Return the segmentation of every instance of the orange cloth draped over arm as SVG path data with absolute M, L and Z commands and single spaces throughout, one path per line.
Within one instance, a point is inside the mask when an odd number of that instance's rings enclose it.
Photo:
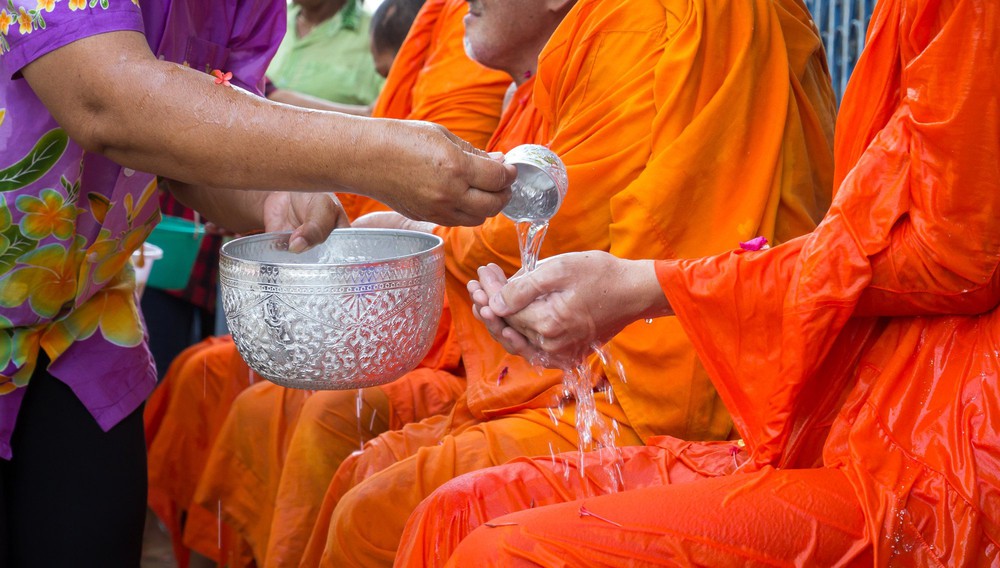
M 995 307 L 1000 249 L 1000 192 L 988 172 L 997 172 L 998 124 L 988 102 L 997 96 L 997 75 L 980 73 L 997 54 L 997 27 L 979 31 L 976 44 L 967 46 L 965 25 L 977 24 L 976 30 L 998 22 L 969 13 L 982 1 L 895 0 L 880 3 L 872 23 L 869 42 L 846 95 L 838 138 L 850 141 L 837 145 L 841 184 L 830 212 L 814 233 L 768 251 L 730 254 L 701 260 L 661 263 L 656 269 L 670 301 L 698 345 L 717 384 L 724 387 L 728 406 L 740 415 L 740 429 L 759 463 L 787 463 L 792 456 L 780 457 L 796 423 L 807 418 L 796 410 L 795 400 L 815 378 L 827 355 L 842 335 L 851 316 L 894 314 L 901 311 L 918 314 L 982 312 Z M 895 108 L 880 129 L 856 118 L 855 106 L 880 106 L 883 97 L 895 102 Z M 948 18 L 934 14 L 946 4 L 957 4 Z M 721 319 L 717 314 L 753 314 L 745 317 Z M 920 42 L 912 44 L 906 33 L 920 35 Z M 993 4 L 987 11 L 996 16 Z
M 906 538 L 917 564 L 969 565 L 984 562 L 1000 536 L 995 428 L 980 429 L 998 413 L 994 390 L 997 379 L 996 342 L 1000 243 L 1000 74 L 995 73 L 1000 54 L 1000 5 L 986 0 L 883 0 L 877 4 L 866 48 L 846 94 L 837 137 L 838 190 L 829 214 L 814 233 L 768 251 L 730 254 L 702 260 L 658 263 L 657 272 L 665 292 L 699 350 L 757 465 L 810 466 L 820 461 L 845 468 L 865 509 L 869 533 L 883 564 L 896 553 L 894 543 Z M 926 317 L 938 314 L 984 314 L 977 317 Z M 876 317 L 901 314 L 922 317 Z
M 465 0 L 427 0 L 421 8 L 393 63 L 385 84 L 372 112 L 372 117 L 430 121 L 439 124 L 477 148 L 484 148 L 496 129 L 504 94 L 511 82 L 508 74 L 487 68 L 470 59 L 464 52 L 464 25 L 462 20 L 468 9 Z M 344 193 L 340 198 L 350 219 L 354 219 L 368 212 L 389 209 L 384 205 L 367 197 Z

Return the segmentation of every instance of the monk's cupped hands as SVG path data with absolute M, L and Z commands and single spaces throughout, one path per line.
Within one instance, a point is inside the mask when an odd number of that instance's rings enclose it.
M 502 163 L 502 157 L 490 155 L 456 136 L 443 127 L 432 123 L 412 121 L 392 121 L 393 128 L 391 150 L 379 165 L 379 177 L 384 180 L 395 179 L 395 187 L 388 185 L 378 188 L 371 195 L 410 219 L 452 226 L 474 226 L 499 213 L 510 198 L 510 186 L 516 176 L 516 167 Z
M 559 255 L 539 262 L 535 270 L 528 274 L 519 273 L 508 281 L 500 268 L 492 264 L 479 269 L 479 279 L 468 284 L 475 316 L 484 323 L 492 336 L 510 352 L 538 364 L 553 368 L 571 368 L 590 354 L 595 346 L 603 345 L 627 325 L 639 319 L 670 314 L 669 305 L 657 281 L 652 261 L 627 261 L 604 252 L 591 251 Z

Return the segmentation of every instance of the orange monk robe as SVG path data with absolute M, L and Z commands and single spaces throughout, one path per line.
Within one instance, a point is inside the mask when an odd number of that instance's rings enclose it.
M 574 250 L 604 249 L 628 256 L 690 254 L 702 249 L 718 251 L 759 233 L 784 238 L 809 230 L 825 205 L 832 170 L 830 153 L 834 105 L 820 45 L 805 11 L 798 5 L 772 7 L 770 2 L 732 5 L 728 2 L 650 1 L 628 4 L 594 0 L 577 3 L 541 54 L 533 99 L 543 120 L 541 137 L 567 164 L 571 187 L 543 245 L 543 256 Z M 420 500 L 451 477 L 523 455 L 543 455 L 577 446 L 572 410 L 554 422 L 547 410 L 562 391 L 561 372 L 539 374 L 520 358 L 505 354 L 472 316 L 465 283 L 480 265 L 495 261 L 510 274 L 520 266 L 513 224 L 499 217 L 475 229 L 440 229 L 447 242 L 448 288 L 467 372 L 467 400 L 452 413 L 470 416 L 473 423 L 427 435 L 441 424 L 414 425 L 373 442 L 339 469 L 326 500 L 337 503 L 326 543 L 326 565 L 391 562 L 407 517 Z M 731 423 L 677 325 L 645 327 L 624 346 L 611 345 L 628 374 L 628 384 L 620 383 L 616 372 L 607 373 L 618 395 L 614 401 L 598 395 L 599 410 L 620 423 L 623 446 L 656 431 L 697 438 L 722 438 L 730 435 Z M 744 169 L 732 161 L 750 153 L 756 166 Z M 669 362 L 647 373 L 647 358 Z M 670 227 L 649 239 L 653 224 Z M 320 527 L 318 523 L 309 546 L 312 554 Z M 398 456 L 412 456 L 387 468 Z
M 356 391 L 320 391 L 304 397 L 298 391 L 267 383 L 250 388 L 236 400 L 224 424 L 198 485 L 194 501 L 206 506 L 219 501 L 224 520 L 249 544 L 260 566 L 296 566 L 304 548 L 328 483 L 339 465 L 351 452 L 358 451 L 362 443 L 380 433 L 414 420 L 447 412 L 461 392 L 465 382 L 454 373 L 460 362 L 455 340 L 445 335 L 453 331 L 447 309 L 434 342 L 435 348 L 409 376 L 393 384 L 394 390 L 377 387 Z
M 146 446 L 150 453 L 147 459 L 150 474 L 161 467 L 164 456 L 159 452 L 155 456 L 152 450 L 173 401 L 171 394 L 172 383 L 163 382 L 151 395 L 144 406 L 144 418 Z M 148 490 L 148 504 L 150 508 L 164 524 L 173 538 L 173 553 L 179 568 L 186 568 L 188 564 L 188 553 L 180 541 L 182 510 L 166 491 L 157 484 L 150 483 Z M 198 352 L 207 349 L 213 344 L 223 342 L 223 338 L 211 338 L 187 349 L 178 355 L 171 363 L 164 377 L 176 375 L 191 357 Z
M 836 195 L 829 215 L 812 234 L 767 251 L 728 254 L 696 261 L 658 261 L 657 276 L 713 377 L 748 445 L 739 473 L 717 480 L 679 479 L 645 468 L 662 486 L 584 501 L 585 509 L 605 520 L 581 516 L 578 502 L 495 518 L 495 529 L 479 528 L 460 546 L 450 562 L 497 563 L 554 558 L 614 558 L 607 565 L 666 558 L 725 566 L 733 553 L 757 562 L 792 535 L 801 545 L 777 559 L 811 565 L 985 566 L 998 564 L 1000 444 L 997 435 L 1000 338 L 1000 76 L 993 72 L 1000 53 L 1000 6 L 986 0 L 883 0 L 877 4 L 865 51 L 848 88 L 838 126 Z M 725 453 L 711 456 L 704 445 L 683 464 L 702 478 L 727 473 Z M 614 537 L 587 538 L 599 524 L 615 523 Z M 470 479 L 460 491 L 470 496 L 491 486 Z M 790 487 L 783 506 L 773 506 L 773 496 Z M 841 556 L 819 556 L 833 541 Z M 552 467 L 539 463 L 533 476 L 544 476 Z M 738 522 L 753 513 L 755 522 Z M 543 482 L 531 488 L 543 494 Z
M 464 388 L 457 343 L 451 336 L 450 316 L 447 306 L 434 345 L 418 371 L 389 385 L 366 390 L 363 399 L 363 420 L 358 421 L 355 392 L 322 392 L 310 397 L 266 384 L 257 385 L 231 409 L 221 405 L 214 412 L 230 415 L 204 471 L 193 471 L 188 477 L 198 484 L 196 499 L 211 511 L 220 510 L 225 521 L 248 543 L 260 565 L 295 565 L 330 477 L 346 455 L 359 448 L 359 440 L 422 418 L 447 412 Z M 464 16 L 468 8 L 463 0 L 428 0 L 421 9 L 396 59 L 373 113 L 377 117 L 435 121 L 477 146 L 485 145 L 499 120 L 501 104 L 511 79 L 506 74 L 486 68 L 470 60 L 464 52 Z M 216 518 L 191 521 L 185 528 L 186 542 L 210 541 L 218 531 Z M 341 199 L 351 219 L 385 206 L 361 196 L 342 195 Z M 263 428 L 251 431 L 240 425 L 253 422 Z
M 206 339 L 181 353 L 150 400 L 144 418 L 150 428 L 146 437 L 156 441 L 149 443 L 150 505 L 171 531 L 175 555 L 186 566 L 189 549 L 214 560 L 234 566 L 249 565 L 254 557 L 263 558 L 263 550 L 256 547 L 266 545 L 276 493 L 293 432 L 306 404 L 312 397 L 309 391 L 280 387 L 255 376 L 242 360 L 230 336 Z M 388 427 L 380 417 L 389 417 L 397 421 L 413 412 L 445 412 L 451 405 L 460 387 L 429 377 L 422 383 L 409 381 L 424 396 L 413 402 L 398 394 L 390 401 L 380 388 L 365 390 L 363 413 L 365 427 L 381 432 Z M 359 447 L 358 436 L 373 437 L 371 433 L 359 430 L 355 391 L 332 391 L 348 398 L 347 424 L 316 444 L 300 443 L 301 449 L 313 456 L 309 463 L 326 462 L 340 456 L 336 464 L 328 465 L 327 481 L 343 456 Z M 421 363 L 422 373 L 434 373 L 437 367 L 456 368 L 458 361 L 449 312 L 445 311 L 432 347 Z M 436 404 L 430 411 L 421 406 Z M 220 524 L 219 512 L 226 521 Z
M 220 550 L 220 537 L 214 509 L 207 510 L 192 506 L 191 500 L 195 489 L 191 472 L 200 472 L 203 468 L 210 449 L 225 417 L 224 413 L 215 412 L 215 408 L 228 408 L 239 393 L 257 379 L 233 348 L 231 336 L 207 339 L 185 350 L 174 360 L 160 384 L 151 396 L 144 411 L 144 419 L 147 429 L 149 492 L 149 506 L 170 530 L 176 559 L 182 568 L 188 565 L 188 547 L 181 543 L 181 528 L 183 523 L 203 523 L 213 528 L 193 549 L 219 562 L 233 555 Z
M 580 468 L 578 455 L 568 454 L 545 458 L 524 458 L 454 479 L 423 501 L 410 522 L 426 513 L 446 510 L 466 515 L 449 514 L 437 520 L 439 555 L 429 555 L 424 565 L 402 549 L 395 566 L 519 566 L 512 556 L 532 566 L 867 566 L 872 566 L 871 551 L 863 545 L 863 514 L 845 477 L 830 469 L 795 470 L 793 476 L 771 469 L 751 474 L 736 473 L 747 458 L 733 442 L 688 442 L 670 437 L 653 437 L 646 446 L 627 447 L 613 453 L 602 450 L 591 461 L 620 459 L 622 491 L 601 467 Z M 749 484 L 754 491 L 753 507 L 747 507 L 744 495 Z
M 504 94 L 511 81 L 507 74 L 487 68 L 469 59 L 464 50 L 464 25 L 462 21 L 468 10 L 465 0 L 429 0 L 424 3 L 394 60 L 385 84 L 372 111 L 372 117 L 431 121 L 441 125 L 477 148 L 484 148 L 497 126 Z M 350 219 L 354 219 L 366 213 L 389 208 L 372 199 L 344 193 L 340 198 Z

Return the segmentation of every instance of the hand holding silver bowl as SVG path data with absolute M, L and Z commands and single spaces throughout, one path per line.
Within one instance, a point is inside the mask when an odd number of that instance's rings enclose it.
M 240 354 L 254 371 L 278 385 L 306 389 L 354 389 L 389 383 L 416 367 L 430 349 L 442 311 L 444 288 L 444 261 L 442 240 L 434 235 L 412 231 L 377 229 L 338 229 L 322 244 L 300 254 L 288 252 L 288 233 L 270 233 L 236 239 L 221 247 L 220 280 L 226 319 Z

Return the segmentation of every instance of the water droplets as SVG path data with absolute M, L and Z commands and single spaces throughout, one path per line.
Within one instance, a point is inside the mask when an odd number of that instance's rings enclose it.
M 615 365 L 618 372 L 618 378 L 623 384 L 627 384 L 627 379 L 625 371 L 624 366 L 620 361 L 616 361 Z
M 552 422 L 554 427 L 559 427 L 559 417 L 561 417 L 564 411 L 561 400 L 559 400 L 556 407 L 549 407 L 546 409 Z M 557 416 L 556 412 L 558 408 L 559 413 Z
M 217 503 L 217 545 L 219 550 L 222 550 L 222 510 L 222 504 L 220 499 Z
M 614 394 L 612 384 L 606 377 L 597 375 L 588 363 L 582 362 L 571 368 L 563 368 L 563 396 L 559 401 L 559 411 L 561 416 L 565 400 L 575 401 L 575 416 L 578 444 L 577 450 L 578 460 L 578 471 L 581 479 L 585 478 L 588 457 L 608 475 L 607 490 L 613 493 L 623 488 L 623 462 L 620 450 L 615 446 L 621 429 L 616 419 L 607 419 L 598 409 L 598 395 L 602 396 L 609 404 L 614 404 Z M 613 362 L 619 364 L 605 347 L 594 345 L 593 351 L 605 368 L 612 367 Z M 569 472 L 567 467 L 563 474 L 568 483 Z M 550 417 L 556 417 L 550 408 Z M 590 486 L 584 482 L 584 487 Z

